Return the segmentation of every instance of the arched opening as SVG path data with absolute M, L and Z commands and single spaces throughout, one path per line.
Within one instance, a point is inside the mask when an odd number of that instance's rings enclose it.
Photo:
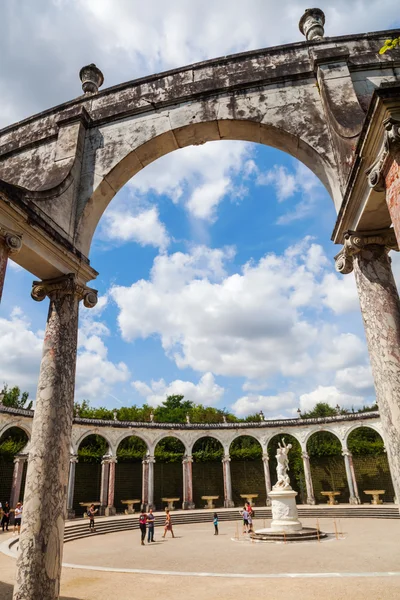
M 156 446 L 154 454 L 155 458 L 154 473 L 154 502 L 157 510 L 163 510 L 168 504 L 167 498 L 180 498 L 175 501 L 174 507 L 180 507 L 183 500 L 183 477 L 182 460 L 185 454 L 185 446 L 179 439 L 169 436 L 160 440 Z
M 384 443 L 380 434 L 375 430 L 367 426 L 363 426 L 354 429 L 349 435 L 347 439 L 347 444 L 349 449 L 352 454 L 355 475 L 358 487 L 359 496 L 362 503 L 366 502 L 370 503 L 373 496 L 365 494 L 364 490 L 383 490 L 386 492 L 379 498 L 385 502 L 393 502 L 394 498 L 394 491 L 387 456 L 384 447 Z
M 78 463 L 76 464 L 75 485 L 73 501 L 73 508 L 77 515 L 81 515 L 83 511 L 80 502 L 98 502 L 100 497 L 101 477 L 101 462 L 104 455 L 108 454 L 109 450 L 109 444 L 105 438 L 97 434 L 90 434 L 81 441 L 78 448 Z
M 122 440 L 118 446 L 116 454 L 117 458 L 117 462 L 115 472 L 115 486 L 114 503 L 117 513 L 126 511 L 127 506 L 121 503 L 121 500 L 137 499 L 141 501 L 142 497 L 142 461 L 148 451 L 147 445 L 140 437 L 132 435 Z
M 231 467 L 232 495 L 235 506 L 240 506 L 245 502 L 246 498 L 241 497 L 256 494 L 259 496 L 253 500 L 253 505 L 266 506 L 266 490 L 263 465 L 262 460 L 262 448 L 257 439 L 252 436 L 244 435 L 236 438 L 231 444 L 229 452 L 231 459 Z
M 202 437 L 196 441 L 192 449 L 193 461 L 193 500 L 197 508 L 203 508 L 207 503 L 201 496 L 219 496 L 214 502 L 217 507 L 224 506 L 224 489 L 222 459 L 224 455 L 223 445 L 216 438 L 210 437 Z
M 7 501 L 10 502 L 12 494 L 12 490 L 14 467 L 14 460 L 17 454 L 22 453 L 29 440 L 27 433 L 21 427 L 11 427 L 4 432 L 0 439 L 0 500 L 3 504 Z M 27 462 L 25 459 L 22 469 L 22 476 L 20 482 L 20 488 L 18 500 L 23 501 L 27 466 Z
M 304 474 L 302 455 L 300 443 L 298 441 L 294 436 L 286 433 L 281 433 L 272 437 L 268 444 L 268 450 L 270 474 L 272 487 L 277 483 L 277 463 L 276 456 L 279 443 L 282 443 L 283 438 L 286 444 L 291 444 L 292 447 L 288 454 L 289 462 L 289 475 L 291 486 L 298 494 L 296 498 L 296 503 L 306 503 L 307 495 Z
M 339 439 L 333 433 L 326 431 L 319 431 L 311 434 L 307 442 L 307 449 L 310 459 L 310 465 L 315 499 L 316 503 L 326 503 L 327 499 L 320 493 L 330 491 L 337 492 L 341 494 L 336 497 L 338 503 L 345 503 L 349 502 L 350 493 L 346 473 L 345 463 L 342 454 L 342 447 Z

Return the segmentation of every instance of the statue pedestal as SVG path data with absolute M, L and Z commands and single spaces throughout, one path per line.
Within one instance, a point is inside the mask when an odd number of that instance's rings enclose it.
M 292 488 L 280 490 L 274 489 L 270 492 L 269 496 L 272 502 L 272 515 L 273 519 L 271 523 L 271 531 L 290 533 L 298 531 L 302 529 L 302 524 L 298 518 L 298 512 L 295 499 L 298 494 Z

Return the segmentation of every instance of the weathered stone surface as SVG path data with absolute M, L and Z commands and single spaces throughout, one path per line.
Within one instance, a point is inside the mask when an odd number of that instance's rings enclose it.
M 310 460 L 309 456 L 307 452 L 303 452 L 302 455 L 304 472 L 307 494 L 307 504 L 312 505 L 316 505 L 313 486 L 311 472 L 310 464 Z
M 224 492 L 224 507 L 227 508 L 233 507 L 234 505 L 232 497 L 232 485 L 231 476 L 230 463 L 231 459 L 229 455 L 225 455 L 222 459 L 223 470 Z
M 94 290 L 84 290 L 76 284 L 73 275 L 52 281 L 34 282 L 32 296 L 39 301 L 48 296 L 50 301 L 36 401 L 35 416 L 33 423 L 24 500 L 24 517 L 19 545 L 20 550 L 17 565 L 16 584 L 14 590 L 14 600 L 31 600 L 36 597 L 45 600 L 57 600 L 59 593 L 63 538 L 70 456 L 70 442 L 72 425 L 78 324 L 78 306 L 80 298 L 85 297 L 87 302 L 94 304 Z
M 22 246 L 22 241 L 21 236 L 4 228 L 0 226 L 0 302 L 1 302 L 4 283 L 8 259 L 11 254 L 15 254 L 19 252 Z

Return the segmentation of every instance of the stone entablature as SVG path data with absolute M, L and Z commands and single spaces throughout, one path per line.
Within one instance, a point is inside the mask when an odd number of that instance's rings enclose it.
M 108 442 L 110 456 L 116 456 L 119 444 L 129 436 L 137 436 L 145 442 L 150 456 L 154 455 L 156 445 L 165 437 L 176 437 L 185 445 L 186 456 L 191 456 L 194 443 L 202 437 L 213 437 L 222 443 L 225 455 L 229 455 L 230 444 L 237 438 L 246 435 L 254 437 L 260 444 L 265 455 L 270 441 L 276 435 L 290 434 L 298 440 L 303 452 L 307 453 L 307 442 L 311 435 L 320 431 L 329 431 L 341 441 L 343 451 L 347 451 L 347 438 L 354 429 L 367 426 L 375 430 L 384 438 L 379 412 L 368 412 L 322 418 L 273 420 L 251 423 L 214 423 L 210 424 L 182 423 L 177 424 L 148 422 L 143 423 L 79 418 L 74 419 L 71 444 L 71 455 L 77 454 L 80 443 L 88 436 L 94 434 L 101 435 Z M 12 427 L 18 427 L 24 430 L 30 439 L 31 428 L 34 411 L 1 406 L 0 411 L 0 436 Z

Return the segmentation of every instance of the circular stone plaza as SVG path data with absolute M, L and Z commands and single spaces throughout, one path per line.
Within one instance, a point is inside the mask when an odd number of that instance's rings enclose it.
M 302 600 L 387 600 L 400 598 L 400 302 L 389 253 L 400 251 L 400 49 L 398 29 L 326 38 L 324 11 L 307 8 L 299 23 L 302 41 L 208 60 L 102 89 L 104 74 L 93 62 L 79 71 L 82 91 L 79 96 L 0 130 L 0 301 L 9 260 L 34 276 L 31 299 L 48 305 L 34 412 L 0 400 L 1 494 L 3 527 L 0 533 L 0 600 L 112 600 L 280 598 Z M 249 142 L 282 150 L 304 164 L 325 187 L 337 212 L 331 239 L 337 246 L 335 269 L 344 276 L 354 273 L 374 383 L 377 409 L 342 414 L 339 405 L 329 417 L 264 420 L 229 422 L 223 410 L 216 423 L 170 422 L 150 415 L 139 422 L 119 420 L 117 409 L 108 421 L 79 417 L 75 396 L 80 304 L 92 310 L 99 299 L 91 283 L 99 274 L 91 264 L 93 237 L 102 216 L 116 194 L 143 168 L 175 150 L 221 140 Z M 236 345 L 237 332 L 217 349 L 214 356 Z M 51 67 L 45 78 L 62 80 L 67 72 Z M 231 287 L 232 302 L 251 291 Z M 28 84 L 45 77 L 29 74 Z M 18 72 L 25 61 L 25 57 L 10 70 Z M 154 513 L 154 542 L 149 534 Z M 252 317 L 243 328 L 256 328 Z M 268 345 L 275 349 L 273 336 Z

